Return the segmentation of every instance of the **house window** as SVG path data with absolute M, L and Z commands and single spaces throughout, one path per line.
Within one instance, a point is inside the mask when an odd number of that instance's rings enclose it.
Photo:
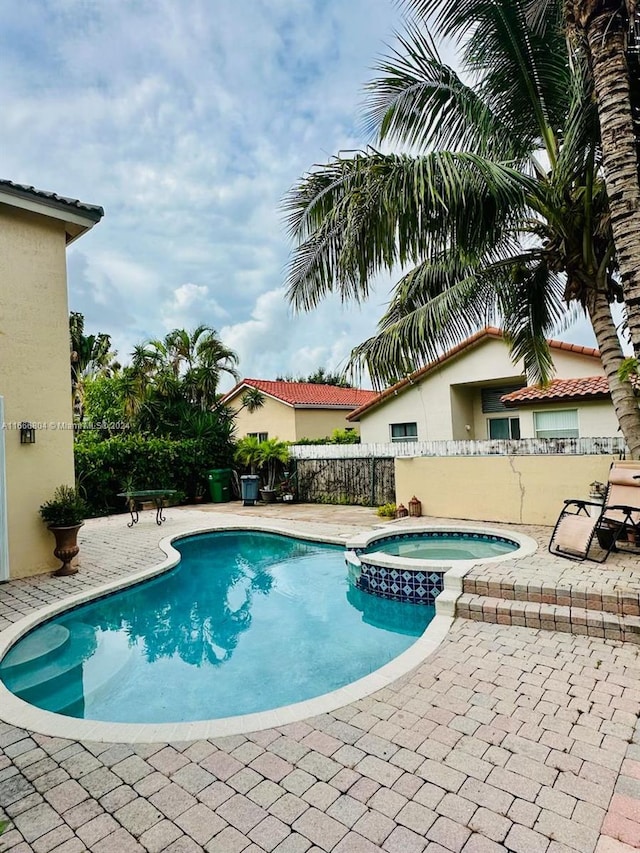
M 254 432 L 252 433 L 247 433 L 247 436 L 257 438 L 258 442 L 266 441 L 268 438 L 268 433 L 266 432 Z
M 391 431 L 391 438 L 392 442 L 409 441 L 417 441 L 417 422 L 411 423 L 399 423 L 390 425 Z
M 520 422 L 518 417 L 506 418 L 496 418 L 488 419 L 488 433 L 489 439 L 520 439 Z
M 486 414 L 509 411 L 501 400 L 502 396 L 524 387 L 524 383 L 518 383 L 505 386 L 495 387 L 486 387 L 481 389 L 481 400 L 482 412 Z
M 552 411 L 534 412 L 534 426 L 536 438 L 575 438 L 579 437 L 578 419 L 578 414 L 577 410 L 550 410 Z

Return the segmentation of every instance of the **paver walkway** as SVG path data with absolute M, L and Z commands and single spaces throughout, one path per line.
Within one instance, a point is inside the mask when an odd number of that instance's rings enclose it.
M 507 849 L 519 853 L 627 853 L 640 847 L 640 646 L 599 637 L 457 619 L 442 646 L 416 669 L 383 690 L 329 714 L 274 729 L 209 741 L 143 745 L 82 743 L 52 738 L 0 723 L 0 809 L 13 823 L 0 841 L 0 848 L 13 853 L 131 853 L 190 853 L 204 850 L 208 853 L 444 853 L 498 853 Z M 84 530 L 82 573 L 72 578 L 12 582 L 0 587 L 0 618 L 10 622 L 48 601 L 158 561 L 160 554 L 154 547 L 160 536 L 212 522 L 225 526 L 238 523 L 231 507 L 207 513 L 173 510 L 161 532 L 146 515 L 136 530 L 127 531 L 121 518 L 89 522 Z M 315 516 L 294 520 L 297 530 L 352 533 L 378 521 L 370 511 L 315 508 Z M 624 573 L 623 558 L 616 558 L 610 571 Z M 543 572 L 547 561 L 543 551 L 535 556 Z

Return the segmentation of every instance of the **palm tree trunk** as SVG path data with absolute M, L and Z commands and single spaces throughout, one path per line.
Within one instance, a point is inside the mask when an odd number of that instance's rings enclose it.
M 640 413 L 639 402 L 630 383 L 619 379 L 618 370 L 624 358 L 609 303 L 604 292 L 598 291 L 597 296 L 587 305 L 590 318 L 596 337 L 604 370 L 607 377 L 612 401 L 618 421 L 632 459 L 640 459 Z
M 631 106 L 629 72 L 626 56 L 626 21 L 621 12 L 622 2 L 614 0 L 594 3 L 594 0 L 578 0 L 579 14 L 577 18 L 586 38 L 596 94 L 600 124 L 605 179 L 611 214 L 612 229 L 628 317 L 628 325 L 635 354 L 640 356 L 640 228 L 640 186 L 638 178 L 638 164 Z

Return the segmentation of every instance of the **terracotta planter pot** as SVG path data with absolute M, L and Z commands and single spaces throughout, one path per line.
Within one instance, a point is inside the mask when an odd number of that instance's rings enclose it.
M 54 576 L 65 576 L 72 575 L 78 572 L 78 568 L 71 565 L 71 561 L 76 557 L 80 550 L 77 544 L 77 537 L 79 529 L 83 526 L 84 521 L 77 525 L 63 527 L 49 526 L 49 530 L 54 534 L 56 541 L 56 546 L 54 550 L 54 555 L 63 562 L 58 570 L 54 572 Z

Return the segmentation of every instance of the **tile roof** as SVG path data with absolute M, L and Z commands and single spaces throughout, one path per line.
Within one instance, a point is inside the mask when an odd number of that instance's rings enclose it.
M 504 404 L 509 407 L 520 406 L 524 404 L 542 402 L 554 402 L 587 399 L 607 399 L 610 395 L 608 383 L 606 376 L 593 376 L 569 379 L 554 379 L 546 386 L 528 386 L 506 394 L 501 399 Z
M 104 216 L 104 210 L 101 206 L 84 203 L 76 199 L 60 196 L 54 193 L 36 189 L 32 186 L 19 184 L 5 179 L 0 179 L 0 190 L 12 195 L 23 198 L 29 198 L 49 204 L 59 209 L 74 210 L 95 222 L 99 221 Z
M 410 386 L 421 380 L 429 373 L 447 361 L 487 338 L 503 339 L 504 335 L 501 329 L 489 326 L 475 333 L 437 358 L 424 367 L 417 370 L 405 378 L 379 393 L 371 400 L 362 405 L 348 416 L 348 420 L 356 420 L 365 412 L 383 402 L 386 398 L 396 395 Z M 599 359 L 601 354 L 597 349 L 555 340 L 548 340 L 549 346 L 554 349 L 562 350 Z
M 331 385 L 299 382 L 275 381 L 247 378 L 239 383 L 225 395 L 221 402 L 226 403 L 243 389 L 251 387 L 294 407 L 327 408 L 338 408 L 351 409 L 361 406 L 377 396 L 376 392 L 365 390 L 349 388 L 343 388 Z

